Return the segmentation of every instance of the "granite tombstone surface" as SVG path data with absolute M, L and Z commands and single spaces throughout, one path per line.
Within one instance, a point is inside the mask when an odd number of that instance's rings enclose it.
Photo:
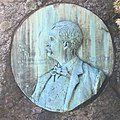
M 82 7 L 72 4 L 63 3 L 61 4 L 56 4 L 47 6 L 40 9 L 34 13 L 23 22 L 15 32 L 13 41 L 12 45 L 11 56 L 11 64 L 13 73 L 16 81 L 18 85 L 25 94 L 29 98 L 36 104 L 41 107 L 51 111 L 59 112 L 63 112 L 72 110 L 89 99 L 93 96 L 97 94 L 103 83 L 106 77 L 111 75 L 113 67 L 113 50 L 111 37 L 109 32 L 107 28 L 103 22 L 96 15 Z

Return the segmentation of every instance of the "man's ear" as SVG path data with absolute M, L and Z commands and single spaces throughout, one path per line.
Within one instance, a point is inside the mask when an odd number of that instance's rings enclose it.
M 64 50 L 65 50 L 69 47 L 70 43 L 67 41 L 65 41 L 64 44 Z

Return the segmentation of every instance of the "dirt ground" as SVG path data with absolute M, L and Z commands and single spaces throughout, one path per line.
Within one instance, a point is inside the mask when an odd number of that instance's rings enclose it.
M 119 86 L 117 86 L 115 81 L 119 81 L 120 79 L 120 32 L 116 24 L 115 25 L 115 20 L 118 16 L 119 15 L 115 14 L 113 8 L 113 4 L 114 0 L 26 0 L 0 0 L 0 120 L 120 120 L 120 100 L 112 88 L 113 86 L 117 89 L 119 89 Z M 10 59 L 10 53 L 13 33 L 16 28 L 19 24 L 22 19 L 28 15 L 33 13 L 36 10 L 46 5 L 54 3 L 55 2 L 65 2 L 74 3 L 82 6 L 90 10 L 102 19 L 107 26 L 111 34 L 113 40 L 114 50 L 114 58 L 115 62 L 113 72 L 110 78 L 107 79 L 111 82 L 108 82 L 105 88 L 99 96 L 99 97 L 90 103 L 86 106 L 79 107 L 73 111 L 64 113 L 56 113 L 50 112 L 40 108 L 35 105 L 27 98 L 25 96 L 18 87 L 15 81 L 14 77 L 12 73 Z

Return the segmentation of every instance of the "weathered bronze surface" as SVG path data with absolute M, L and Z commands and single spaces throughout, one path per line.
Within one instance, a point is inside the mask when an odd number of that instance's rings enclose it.
M 74 108 L 87 100 L 97 93 L 103 82 L 106 76 L 111 75 L 113 66 L 113 49 L 112 44 L 111 37 L 108 30 L 104 24 L 99 18 L 89 11 L 79 6 L 71 4 L 56 4 L 55 6 L 53 5 L 48 6 L 41 9 L 36 12 L 24 21 L 23 24 L 19 27 L 14 35 L 14 39 L 13 41 L 11 55 L 12 69 L 17 83 L 24 93 L 34 102 L 38 105 L 42 107 L 51 111 L 55 111 L 60 112 L 72 110 Z M 62 66 L 64 69 L 68 69 L 71 67 L 72 70 L 68 70 L 63 72 L 66 73 L 66 78 L 62 75 Z M 77 32 L 73 32 L 71 35 L 71 31 L 75 31 L 72 29 L 77 29 Z M 56 74 L 56 68 L 59 72 Z M 53 67 L 57 62 L 57 66 Z M 46 47 L 47 45 L 47 53 L 46 51 Z M 61 42 L 57 42 L 61 40 Z M 82 39 L 83 41 L 81 45 Z M 58 78 L 57 80 L 56 75 Z M 50 42 L 47 41 L 50 40 Z
M 51 111 L 55 111 L 60 112 L 68 111 L 73 109 L 79 105 L 87 100 L 94 95 L 98 93 L 97 92 L 101 86 L 105 78 L 105 74 L 100 70 L 93 67 L 84 62 L 79 58 L 77 57 L 77 53 L 78 49 L 81 45 L 82 44 L 83 34 L 80 28 L 77 24 L 70 21 L 60 21 L 53 25 L 50 31 L 49 35 L 49 39 L 46 46 L 48 56 L 53 59 L 57 61 L 57 65 L 56 65 L 50 70 L 38 78 L 37 84 L 34 92 L 32 96 L 33 101 L 38 105 Z

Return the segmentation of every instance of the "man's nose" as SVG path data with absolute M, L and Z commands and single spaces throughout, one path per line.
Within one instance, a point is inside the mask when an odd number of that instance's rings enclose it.
M 51 47 L 51 45 L 49 44 L 47 44 L 46 47 Z

